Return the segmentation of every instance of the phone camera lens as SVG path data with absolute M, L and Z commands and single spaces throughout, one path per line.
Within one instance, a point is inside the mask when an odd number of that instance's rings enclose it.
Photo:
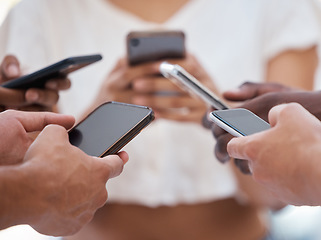
M 136 47 L 138 46 L 140 42 L 139 39 L 135 38 L 131 39 L 130 42 L 131 46 Z

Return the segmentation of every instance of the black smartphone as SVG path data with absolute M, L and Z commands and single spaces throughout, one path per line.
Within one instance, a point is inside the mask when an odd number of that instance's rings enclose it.
M 246 109 L 240 108 L 235 109 L 221 110 L 217 110 L 210 113 L 210 119 L 220 127 L 236 137 L 249 135 L 269 129 L 270 129 L 270 124 L 265 121 L 250 111 Z
M 46 82 L 54 78 L 65 77 L 70 73 L 102 59 L 102 57 L 99 53 L 94 55 L 90 55 L 73 57 L 67 58 L 44 68 L 33 73 L 6 82 L 1 85 L 3 87 L 15 89 L 41 88 L 44 88 Z
M 143 106 L 136 105 L 117 102 L 107 102 L 98 107 L 83 120 L 75 126 L 69 131 L 69 139 L 71 144 L 79 148 L 89 155 L 100 157 L 116 153 L 144 129 L 148 125 L 154 120 L 154 114 L 151 108 Z
M 185 58 L 185 34 L 181 31 L 133 31 L 128 34 L 126 39 L 127 45 L 127 54 L 129 65 L 134 65 L 142 63 L 151 61 L 155 61 L 167 58 Z
M 228 109 L 229 107 L 217 96 L 210 90 L 205 86 L 202 83 L 180 66 L 176 64 L 171 64 L 166 62 L 162 62 L 160 66 L 160 71 L 163 75 L 165 77 L 171 80 L 180 87 L 184 90 L 188 91 L 193 95 L 197 96 L 204 100 L 208 105 L 214 108 L 219 110 Z

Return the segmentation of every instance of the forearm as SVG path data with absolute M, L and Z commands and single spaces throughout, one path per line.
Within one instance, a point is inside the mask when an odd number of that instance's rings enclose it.
M 302 50 L 289 50 L 281 53 L 269 61 L 267 65 L 266 82 L 274 82 L 293 87 L 300 89 L 309 90 L 313 89 L 316 70 L 318 65 L 318 59 L 316 47 L 312 46 L 311 48 Z
M 28 181 L 27 174 L 23 170 L 20 165 L 16 165 L 12 166 L 1 166 L 0 171 L 0 230 L 14 225 L 30 223 L 33 220 L 32 217 L 35 213 L 33 206 L 38 204 L 32 200 L 31 197 L 34 193 L 30 191 L 30 187 L 28 187 Z

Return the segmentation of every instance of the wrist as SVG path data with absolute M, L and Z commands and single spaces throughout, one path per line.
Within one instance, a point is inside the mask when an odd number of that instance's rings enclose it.
M 23 204 L 22 200 L 26 196 L 22 196 L 23 180 L 24 179 L 23 174 L 20 170 L 20 165 L 15 165 L 13 166 L 1 166 L 0 171 L 0 193 L 2 197 L 0 199 L 0 216 L 1 214 L 0 223 L 0 227 L 1 229 L 9 227 L 14 225 L 26 223 L 23 218 L 22 209 Z

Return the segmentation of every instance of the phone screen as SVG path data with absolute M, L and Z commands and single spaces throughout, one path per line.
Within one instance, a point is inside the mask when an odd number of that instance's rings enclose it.
M 86 118 L 72 129 L 69 132 L 69 139 L 72 145 L 79 147 L 82 150 L 89 155 L 94 156 L 102 156 L 116 153 L 154 119 L 152 110 L 146 107 L 128 104 L 113 102 L 109 102 L 102 105 L 95 110 Z
M 265 121 L 253 113 L 245 109 L 231 109 L 229 110 L 214 111 L 213 114 L 215 118 L 216 118 L 228 127 L 231 128 L 240 134 L 244 136 L 250 135 L 258 132 L 266 130 L 270 128 L 270 125 Z M 229 129 L 223 128 L 227 131 Z

